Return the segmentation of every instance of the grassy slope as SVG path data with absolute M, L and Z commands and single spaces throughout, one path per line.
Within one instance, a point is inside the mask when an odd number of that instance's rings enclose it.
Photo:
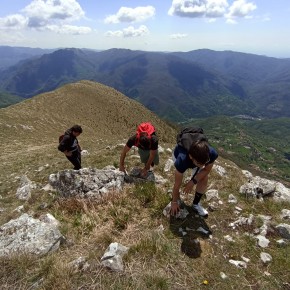
M 140 104 L 130 99 L 113 89 L 94 82 L 84 81 L 67 85 L 55 91 L 41 95 L 1 110 L 0 119 L 0 140 L 2 153 L 0 157 L 0 194 L 14 188 L 13 184 L 15 175 L 27 173 L 33 175 L 38 168 L 46 164 L 50 164 L 49 172 L 55 172 L 63 168 L 67 162 L 61 153 L 56 149 L 58 145 L 58 137 L 69 127 L 75 124 L 82 125 L 84 132 L 79 138 L 82 148 L 97 154 L 96 159 L 101 159 L 106 147 L 118 144 L 118 142 L 125 142 L 135 131 L 138 123 L 150 120 L 156 127 L 161 141 L 166 143 L 174 140 L 175 133 L 174 129 Z M 84 166 L 94 165 L 94 163 L 87 165 L 84 160 Z M 113 162 L 118 162 L 117 156 Z
M 162 214 L 163 207 L 171 200 L 167 192 L 172 188 L 173 178 L 173 170 L 167 174 L 163 172 L 164 163 L 172 155 L 167 152 L 161 154 L 161 164 L 154 170 L 169 180 L 162 188 L 149 184 L 141 186 L 126 186 L 122 192 L 98 203 L 74 199 L 60 199 L 57 195 L 45 193 L 40 188 L 47 183 L 48 175 L 71 166 L 56 149 L 58 135 L 71 123 L 83 124 L 84 132 L 79 139 L 84 148 L 91 154 L 83 158 L 84 166 L 100 168 L 109 164 L 118 164 L 121 146 L 113 146 L 120 143 L 134 131 L 136 123 L 150 119 L 157 126 L 163 148 L 174 146 L 175 131 L 139 104 L 128 99 L 116 91 L 104 86 L 90 82 L 80 82 L 32 99 L 6 109 L 1 109 L 0 120 L 0 137 L 3 153 L 1 157 L 1 207 L 6 209 L 0 216 L 0 225 L 21 214 L 12 210 L 23 203 L 25 212 L 29 212 L 35 217 L 48 212 L 54 215 L 61 223 L 61 231 L 70 243 L 62 245 L 56 253 L 40 258 L 18 255 L 9 259 L 1 258 L 0 281 L 1 289 L 27 289 L 35 282 L 43 278 L 43 283 L 40 289 L 231 289 L 283 289 L 284 283 L 289 282 L 289 260 L 287 254 L 289 247 L 277 248 L 275 240 L 279 238 L 275 231 L 268 237 L 271 241 L 269 249 L 263 250 L 256 246 L 256 242 L 245 234 L 262 225 L 260 219 L 256 219 L 252 227 L 239 227 L 234 231 L 227 226 L 238 218 L 234 213 L 236 205 L 226 203 L 230 193 L 237 196 L 239 201 L 237 205 L 243 209 L 242 216 L 248 217 L 249 213 L 269 215 L 273 217 L 271 223 L 281 222 L 279 215 L 282 208 L 289 208 L 289 204 L 273 203 L 271 199 L 267 199 L 262 203 L 258 200 L 248 200 L 238 195 L 239 186 L 246 180 L 237 166 L 230 161 L 219 158 L 217 163 L 226 169 L 228 176 L 223 178 L 213 171 L 210 176 L 209 188 L 218 189 L 220 197 L 223 202 L 218 211 L 212 212 L 207 220 L 201 220 L 195 217 L 188 226 L 195 228 L 200 223 L 213 231 L 211 239 L 194 231 L 182 238 L 177 230 L 185 225 L 183 221 L 165 218 Z M 99 261 L 110 242 L 119 242 L 131 248 L 125 259 L 125 273 L 114 273 L 102 268 Z M 24 203 L 16 200 L 15 193 L 21 174 L 27 174 L 29 178 L 38 184 L 38 188 L 33 190 L 31 199 Z M 80 256 L 85 256 L 91 266 L 87 271 L 74 272 L 67 264 Z M 250 259 L 247 269 L 239 269 L 227 262 L 231 258 L 241 260 L 241 255 Z M 261 265 L 260 254 L 264 250 L 273 256 L 273 262 L 267 266 Z M 127 161 L 129 167 L 139 164 L 139 161 L 128 156 Z M 224 239 L 224 235 L 231 235 L 236 242 L 229 242 Z M 224 280 L 219 276 L 221 271 L 227 274 L 228 278 Z M 193 201 L 190 194 L 185 200 L 188 205 Z M 46 201 L 48 208 L 40 209 L 39 206 Z M 162 223 L 165 231 L 157 231 Z M 272 276 L 264 275 L 265 270 Z M 45 163 L 49 166 L 40 169 Z M 105 148 L 112 145 L 110 150 Z M 209 285 L 204 284 L 205 279 Z

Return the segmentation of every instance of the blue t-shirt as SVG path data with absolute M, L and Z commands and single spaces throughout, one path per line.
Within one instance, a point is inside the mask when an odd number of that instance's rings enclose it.
M 174 155 L 176 159 L 174 165 L 177 171 L 181 173 L 184 173 L 187 169 L 191 168 L 195 168 L 197 167 L 192 161 L 189 157 L 189 155 L 186 149 L 178 145 L 177 145 L 174 150 Z M 217 152 L 213 147 L 209 146 L 210 153 L 209 154 L 210 159 L 208 163 L 205 164 L 208 164 L 212 163 L 218 158 L 218 154 Z

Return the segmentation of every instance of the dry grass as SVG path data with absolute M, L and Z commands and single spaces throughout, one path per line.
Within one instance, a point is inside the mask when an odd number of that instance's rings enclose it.
M 40 189 L 47 183 L 49 174 L 71 167 L 70 163 L 56 150 L 58 133 L 74 120 L 84 125 L 84 132 L 79 139 L 83 148 L 89 151 L 90 155 L 83 158 L 83 166 L 101 168 L 107 165 L 118 164 L 121 147 L 116 145 L 123 142 L 134 131 L 135 123 L 153 116 L 134 103 L 130 103 L 130 112 L 123 110 L 114 111 L 115 105 L 110 104 L 110 96 L 119 98 L 119 93 L 88 82 L 82 82 L 71 87 L 67 86 L 51 95 L 47 94 L 1 111 L 0 120 L 1 131 L 0 140 L 3 145 L 3 153 L 0 157 L 0 186 L 1 192 L 0 207 L 6 210 L 0 214 L 0 225 L 21 214 L 12 210 L 20 205 L 24 205 L 24 211 L 31 213 L 35 218 L 46 212 L 53 214 L 61 223 L 60 229 L 66 240 L 57 252 L 43 257 L 15 256 L 8 258 L 0 258 L 0 289 L 29 289 L 35 282 L 39 281 L 38 289 L 201 289 L 289 289 L 289 247 L 278 248 L 274 241 L 279 238 L 274 229 L 268 237 L 271 241 L 269 248 L 262 250 L 257 245 L 255 240 L 246 234 L 261 226 L 261 220 L 257 218 L 253 226 L 230 229 L 229 224 L 237 219 L 233 207 L 238 206 L 243 209 L 241 216 L 264 214 L 272 216 L 272 224 L 281 222 L 279 215 L 282 208 L 290 208 L 288 203 L 275 203 L 270 199 L 265 199 L 263 203 L 258 200 L 249 200 L 238 195 L 238 189 L 245 180 L 240 169 L 227 160 L 219 158 L 218 164 L 224 167 L 228 173 L 228 177 L 222 177 L 213 171 L 210 176 L 209 188 L 218 189 L 220 198 L 224 202 L 218 210 L 210 213 L 209 218 L 205 220 L 192 215 L 185 221 L 164 218 L 161 211 L 171 198 L 167 192 L 173 185 L 173 171 L 165 174 L 162 169 L 170 154 L 165 152 L 161 156 L 161 163 L 154 171 L 168 179 L 168 183 L 163 187 L 152 184 L 127 185 L 121 193 L 114 193 L 100 201 L 59 198 L 56 193 L 48 193 Z M 121 273 L 114 273 L 101 266 L 100 259 L 111 242 L 118 242 L 131 248 L 124 258 L 125 270 Z M 25 173 L 37 186 L 28 202 L 19 201 L 14 197 L 19 184 L 19 177 Z M 183 237 L 178 230 L 180 226 L 195 228 L 201 225 L 213 232 L 211 238 L 194 231 Z M 89 267 L 86 271 L 75 271 L 68 263 L 81 256 L 86 257 Z M 250 259 L 247 269 L 239 269 L 227 262 L 231 258 L 241 260 L 241 255 Z M 98 94 L 108 101 L 110 108 L 108 115 L 102 115 L 106 109 L 93 103 L 95 97 L 100 101 Z M 264 250 L 273 256 L 273 261 L 267 266 L 262 265 L 259 254 Z M 87 94 L 83 94 L 82 107 L 78 106 L 74 95 L 79 90 L 83 90 L 87 86 Z M 167 131 L 173 130 L 164 123 L 156 119 L 163 137 Z M 164 137 L 160 144 L 165 148 L 172 148 L 174 143 Z M 229 193 L 238 197 L 238 204 L 234 205 L 227 203 Z M 139 160 L 127 158 L 128 167 L 139 165 Z M 20 129 L 19 124 L 34 125 L 34 131 Z M 67 116 L 67 100 L 72 100 L 71 113 Z M 48 112 L 57 101 L 58 105 L 53 114 Z M 190 205 L 193 196 L 187 196 L 185 205 Z M 231 235 L 235 242 L 225 240 L 224 235 Z M 48 110 L 37 113 L 44 103 Z M 220 276 L 220 272 L 224 272 L 228 277 L 224 281 Z M 44 209 L 39 206 L 45 202 L 49 206 Z M 117 119 L 111 122 L 110 118 L 116 114 Z M 120 105 L 129 101 L 120 99 Z M 134 111 L 142 110 L 139 117 Z M 160 224 L 165 228 L 160 231 Z M 34 120 L 31 114 L 37 115 Z M 92 106 L 91 112 L 87 106 Z M 174 139 L 175 133 L 170 133 Z M 72 116 L 79 116 L 77 120 Z M 105 148 L 112 145 L 112 149 Z M 265 272 L 272 274 L 267 276 Z

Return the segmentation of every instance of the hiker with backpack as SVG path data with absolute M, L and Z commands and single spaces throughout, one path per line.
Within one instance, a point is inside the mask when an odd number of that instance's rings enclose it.
M 208 214 L 207 210 L 200 205 L 200 201 L 207 188 L 208 180 L 208 175 L 212 168 L 214 163 L 218 156 L 218 154 L 214 148 L 210 146 L 202 128 L 184 128 L 177 136 L 177 144 L 174 150 L 173 154 L 175 170 L 175 180 L 173 188 L 170 215 L 176 215 L 180 209 L 180 190 L 183 179 L 183 175 L 187 169 L 192 168 L 193 170 L 193 174 L 191 178 L 184 187 L 184 193 L 187 194 L 191 192 L 195 185 L 195 195 L 192 206 L 193 210 L 197 212 L 201 216 L 205 218 Z
M 59 137 L 59 141 L 58 150 L 64 153 L 66 157 L 74 166 L 73 170 L 77 170 L 81 169 L 81 149 L 78 142 L 77 138 L 82 132 L 82 127 L 78 125 L 74 125 L 74 126 L 67 130 L 64 134 Z
M 145 122 L 138 125 L 137 130 L 135 134 L 129 138 L 121 153 L 120 160 L 119 170 L 126 173 L 125 165 L 125 161 L 126 155 L 133 145 L 137 147 L 140 158 L 142 163 L 144 163 L 144 167 L 141 171 L 141 177 L 145 178 L 150 170 L 150 166 L 159 165 L 158 142 L 158 138 L 155 131 L 155 127 L 149 122 Z

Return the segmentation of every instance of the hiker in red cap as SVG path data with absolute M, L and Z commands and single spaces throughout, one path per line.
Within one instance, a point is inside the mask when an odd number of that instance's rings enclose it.
M 124 164 L 127 152 L 131 149 L 133 145 L 138 148 L 138 152 L 140 156 L 141 162 L 144 163 L 144 167 L 141 172 L 141 177 L 146 177 L 151 166 L 157 165 L 159 164 L 158 143 L 158 138 L 155 132 L 154 126 L 149 122 L 145 122 L 140 124 L 137 128 L 136 134 L 135 134 L 129 138 L 121 153 L 120 160 L 119 170 L 126 173 L 125 165 Z

